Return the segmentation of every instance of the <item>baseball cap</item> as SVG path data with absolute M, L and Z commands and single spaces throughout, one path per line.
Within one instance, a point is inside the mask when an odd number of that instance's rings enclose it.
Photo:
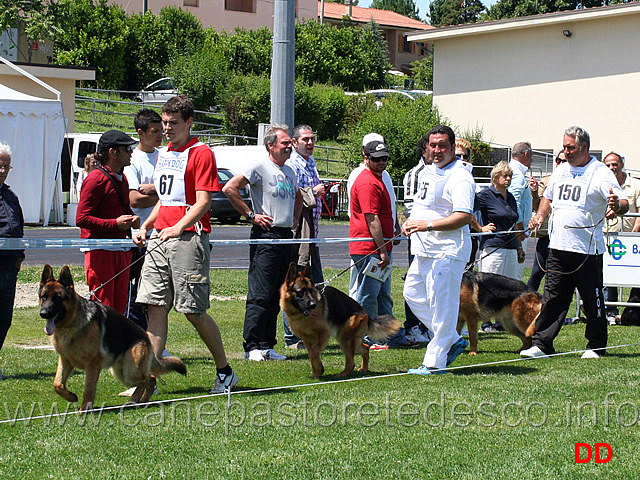
M 363 137 L 362 146 L 364 147 L 369 143 L 375 141 L 376 141 L 384 143 L 384 138 L 382 135 L 375 133 L 369 133 Z
M 106 151 L 110 148 L 121 146 L 125 146 L 132 145 L 138 143 L 137 141 L 133 139 L 128 135 L 121 131 L 117 130 L 110 130 L 104 133 L 103 133 L 99 140 L 98 147 L 98 151 Z
M 366 144 L 363 148 L 365 155 L 371 158 L 376 158 L 389 157 L 388 149 L 386 145 L 383 141 L 375 140 Z

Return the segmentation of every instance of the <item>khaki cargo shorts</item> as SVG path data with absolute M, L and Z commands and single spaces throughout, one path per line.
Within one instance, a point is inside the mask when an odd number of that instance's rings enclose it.
M 210 279 L 209 275 L 210 257 L 209 238 L 208 234 L 198 234 L 194 232 L 185 232 L 178 238 L 173 238 L 162 242 L 156 237 L 149 240 L 136 299 L 136 303 L 163 306 L 170 310 L 172 306 L 178 313 L 204 313 L 209 307 Z

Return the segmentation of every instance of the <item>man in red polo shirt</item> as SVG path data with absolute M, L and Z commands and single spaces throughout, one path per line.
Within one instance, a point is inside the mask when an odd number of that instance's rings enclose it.
M 145 244 L 147 231 L 155 229 L 151 236 L 142 272 L 137 301 L 148 306 L 148 331 L 156 356 L 160 357 L 165 348 L 168 325 L 168 312 L 173 307 L 178 312 L 183 313 L 194 326 L 212 354 L 218 369 L 212 393 L 222 393 L 231 389 L 239 379 L 228 364 L 218 326 L 208 314 L 210 285 L 209 274 L 210 257 L 209 234 L 211 230 L 209 209 L 213 192 L 219 190 L 215 160 L 210 148 L 191 135 L 190 129 L 193 121 L 193 104 L 187 96 L 181 95 L 169 99 L 162 109 L 162 120 L 164 132 L 169 142 L 168 147 L 160 150 L 154 174 L 154 185 L 160 199 L 133 239 L 139 247 Z
M 133 214 L 129 204 L 129 189 L 127 180 L 123 173 L 124 167 L 130 164 L 132 145 L 137 142 L 123 132 L 116 130 L 106 131 L 100 138 L 96 157 L 101 165 L 92 171 L 83 182 L 77 212 L 76 223 L 81 229 L 81 238 L 124 239 L 131 227 L 136 228 L 139 223 L 139 217 Z M 103 247 L 99 249 L 93 249 L 85 253 L 85 273 L 88 286 L 92 291 L 129 266 L 131 262 L 131 247 Z M 95 297 L 102 303 L 124 314 L 126 308 L 129 273 L 116 277 L 95 293 Z

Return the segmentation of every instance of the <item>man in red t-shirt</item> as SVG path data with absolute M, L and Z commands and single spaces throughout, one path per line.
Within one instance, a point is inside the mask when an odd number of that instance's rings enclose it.
M 393 301 L 391 295 L 391 276 L 389 275 L 384 282 L 366 275 L 365 271 L 371 260 L 380 269 L 384 269 L 392 263 L 392 242 L 385 244 L 386 240 L 392 238 L 396 229 L 396 224 L 391 203 L 391 198 L 383 180 L 383 174 L 389 159 L 388 149 L 381 136 L 373 134 L 363 147 L 364 168 L 356 178 L 350 190 L 350 238 L 372 237 L 373 241 L 349 242 L 349 253 L 355 266 L 351 270 L 350 293 L 365 309 L 371 318 L 375 318 L 379 315 L 392 315 Z M 363 257 L 374 252 L 368 259 Z
M 76 217 L 76 224 L 81 228 L 81 238 L 124 239 L 131 227 L 136 228 L 140 221 L 138 216 L 133 214 L 129 204 L 129 189 L 127 180 L 123 173 L 124 167 L 129 165 L 132 151 L 132 145 L 137 142 L 123 132 L 116 130 L 106 131 L 100 138 L 96 157 L 101 165 L 92 171 L 83 182 Z M 85 272 L 88 285 L 91 291 L 108 281 L 94 296 L 102 303 L 124 314 L 127 302 L 128 274 L 113 277 L 131 264 L 131 247 L 108 247 L 91 250 L 85 253 Z
M 168 325 L 168 312 L 173 307 L 178 312 L 183 313 L 194 326 L 214 357 L 217 373 L 212 393 L 227 393 L 239 379 L 228 364 L 218 326 L 208 313 L 210 288 L 209 269 L 210 261 L 209 234 L 211 230 L 209 209 L 213 192 L 220 190 L 217 179 L 217 172 L 214 155 L 210 148 L 191 135 L 190 129 L 193 121 L 193 104 L 186 96 L 180 95 L 169 99 L 162 109 L 162 122 L 164 131 L 169 143 L 168 147 L 160 150 L 154 173 L 154 184 L 159 201 L 134 238 L 135 243 L 139 246 L 145 245 L 147 231 L 156 228 L 150 239 L 146 258 L 142 270 L 137 302 L 148 306 L 148 331 L 155 354 L 160 357 L 165 348 Z

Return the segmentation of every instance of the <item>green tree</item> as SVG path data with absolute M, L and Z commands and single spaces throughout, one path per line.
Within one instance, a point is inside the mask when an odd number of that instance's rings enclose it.
M 586 0 L 582 1 L 556 0 L 498 0 L 488 11 L 484 19 L 491 20 L 541 14 L 562 11 L 595 7 L 613 4 L 625 3 L 629 0 Z
M 415 82 L 415 88 L 420 89 L 433 90 L 433 56 L 429 54 L 429 56 L 421 60 L 416 61 L 411 64 L 411 72 Z
M 266 26 L 256 30 L 248 30 L 237 28 L 231 33 L 224 32 L 219 33 L 212 29 L 207 30 L 207 38 L 205 42 L 205 48 L 220 50 L 227 60 L 229 68 L 233 73 L 252 75 L 268 74 L 271 68 L 272 48 L 272 34 Z
M 166 6 L 161 9 L 159 16 L 163 26 L 163 30 L 162 34 L 166 37 L 166 43 L 168 47 L 167 54 L 169 61 L 179 56 L 195 54 L 200 51 L 203 46 L 205 38 L 205 31 L 200 20 L 190 12 L 179 7 L 173 6 Z
M 476 22 L 485 10 L 483 3 L 479 0 L 433 0 L 429 6 L 430 25 L 437 26 L 456 25 Z
M 107 4 L 107 0 L 60 0 L 57 5 L 56 12 L 60 33 L 54 37 L 54 61 L 60 65 L 91 66 L 96 68 L 96 78 L 99 86 L 103 88 L 120 89 L 125 85 L 128 28 L 124 12 L 119 6 Z
M 370 6 L 370 8 L 385 10 L 389 10 L 416 20 L 420 20 L 419 15 L 419 11 L 415 4 L 414 0 L 373 0 Z
M 57 3 L 44 0 L 0 0 L 0 32 L 12 27 L 16 27 L 19 22 L 24 22 L 26 36 L 31 40 L 36 40 L 48 38 L 52 38 L 55 34 L 60 32 L 56 19 Z
M 165 75 L 165 71 L 169 62 L 167 51 L 166 37 L 163 32 L 163 23 L 160 17 L 150 12 L 143 14 L 135 14 L 128 17 L 129 35 L 127 41 L 127 68 L 128 72 L 125 90 L 136 91 Z

